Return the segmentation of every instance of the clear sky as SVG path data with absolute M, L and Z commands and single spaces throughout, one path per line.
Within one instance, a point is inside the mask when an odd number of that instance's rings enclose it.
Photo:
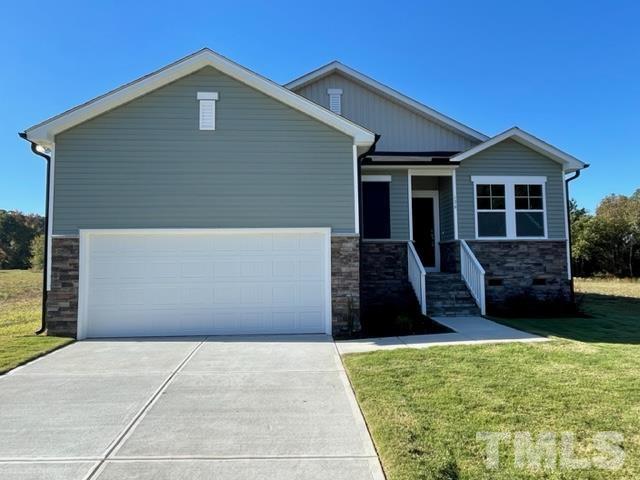
M 0 208 L 43 213 L 44 161 L 30 152 L 28 144 L 17 137 L 17 132 L 201 48 L 208 47 L 281 84 L 336 59 L 490 136 L 516 125 L 592 165 L 573 185 L 571 195 L 591 210 L 608 193 L 631 194 L 640 183 L 640 1 L 417 1 L 315 2 L 171 1 L 55 1 L 3 2 L 0 12 Z

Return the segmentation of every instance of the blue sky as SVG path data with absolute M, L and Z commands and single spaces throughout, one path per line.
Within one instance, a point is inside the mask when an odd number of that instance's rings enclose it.
M 592 165 L 572 187 L 571 195 L 591 210 L 608 193 L 630 194 L 640 186 L 640 40 L 639 2 L 523 1 L 309 2 L 197 2 L 129 1 L 75 1 L 5 2 L 0 20 L 0 58 L 3 64 L 0 80 L 0 208 L 43 212 L 44 161 L 30 153 L 27 143 L 19 139 L 16 132 L 206 46 L 282 84 L 335 58 L 418 100 L 490 136 L 517 125 Z

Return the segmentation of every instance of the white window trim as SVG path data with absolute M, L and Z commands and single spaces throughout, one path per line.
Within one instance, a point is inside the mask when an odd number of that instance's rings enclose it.
M 216 131 L 216 103 L 219 98 L 218 92 L 197 92 L 197 99 L 199 103 L 199 130 L 204 131 Z M 205 106 L 211 106 L 212 110 L 212 122 L 211 126 L 203 124 L 202 117 L 202 111 Z
M 362 178 L 361 176 L 363 182 L 391 182 L 392 180 L 392 176 L 390 175 L 362 175 Z
M 543 240 L 548 239 L 546 188 L 547 177 L 543 176 L 472 176 L 474 205 L 475 238 L 478 240 Z M 542 185 L 543 217 L 544 236 L 517 236 L 516 231 L 516 213 L 526 211 L 515 209 L 515 197 L 514 184 Z M 476 186 L 480 184 L 500 184 L 505 186 L 505 210 L 479 210 L 477 203 L 477 190 Z M 506 236 L 502 237 L 493 237 L 479 236 L 478 231 L 478 212 L 504 212 L 506 223 Z M 540 210 L 530 210 L 533 212 L 540 212 Z

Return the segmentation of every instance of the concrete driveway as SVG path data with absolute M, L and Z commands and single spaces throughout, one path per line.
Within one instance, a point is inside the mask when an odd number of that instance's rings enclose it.
M 0 479 L 155 479 L 309 479 L 353 480 L 384 478 L 371 441 L 333 343 L 329 336 L 227 337 L 85 341 L 74 344 L 0 378 Z

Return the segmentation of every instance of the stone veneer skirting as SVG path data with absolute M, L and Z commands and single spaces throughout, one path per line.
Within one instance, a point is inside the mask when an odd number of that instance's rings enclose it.
M 467 240 L 468 244 L 485 270 L 487 307 L 489 311 L 499 310 L 507 301 L 523 296 L 529 296 L 541 301 L 564 302 L 571 302 L 571 286 L 568 278 L 566 242 L 562 240 L 528 241 L 477 241 Z M 501 286 L 490 285 L 493 279 L 503 281 Z M 545 284 L 535 285 L 533 280 L 542 280 Z
M 79 272 L 79 238 L 54 238 L 52 239 L 51 272 L 51 289 L 47 295 L 46 315 L 47 335 L 76 337 L 77 327 L 78 284 Z
M 344 336 L 360 329 L 360 236 L 331 236 L 331 277 L 332 311 L 332 335 Z
M 48 293 L 46 315 L 48 335 L 76 337 L 77 327 L 78 285 L 79 271 L 79 238 L 52 238 L 52 266 L 51 289 Z M 360 305 L 360 273 L 359 236 L 332 236 L 331 241 L 332 315 L 332 329 L 334 334 L 348 334 L 350 329 L 359 327 Z
M 408 291 L 411 287 L 408 281 L 407 262 L 407 241 L 362 241 L 360 249 L 361 281 L 361 300 L 363 315 L 369 310 L 384 307 L 398 305 L 406 300 Z

